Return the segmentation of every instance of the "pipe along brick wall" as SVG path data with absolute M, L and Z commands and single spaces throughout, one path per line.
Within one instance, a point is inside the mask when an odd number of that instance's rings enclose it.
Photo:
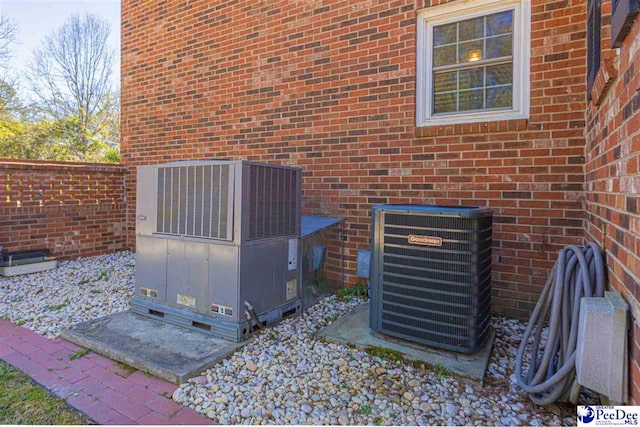
M 127 248 L 126 217 L 127 209 L 124 191 L 125 167 L 117 165 L 70 163 L 24 160 L 0 159 L 0 245 L 7 250 L 29 250 L 46 248 L 55 256 L 66 258 L 97 255 Z
M 587 112 L 586 144 L 586 206 L 585 239 L 602 242 L 606 253 L 609 287 L 620 291 L 630 305 L 633 320 L 629 338 L 631 386 L 631 396 L 636 405 L 640 403 L 640 295 L 640 22 L 637 18 L 619 51 L 610 48 L 610 28 L 611 0 L 602 2 L 602 62 L 592 93 Z
M 502 314 L 523 317 L 529 315 L 560 248 L 567 244 L 580 244 L 583 239 L 585 70 L 586 0 L 532 0 L 530 119 L 419 128 L 415 124 L 417 10 L 446 1 L 376 1 L 361 0 L 256 2 L 247 0 L 211 2 L 204 0 L 172 3 L 170 7 L 137 0 L 122 1 L 122 157 L 132 173 L 127 178 L 127 197 L 133 206 L 135 194 L 135 166 L 190 159 L 241 158 L 303 167 L 304 213 L 345 217 L 345 269 L 348 282 L 355 282 L 357 251 L 370 247 L 370 206 L 387 203 L 431 203 L 488 205 L 494 209 L 493 309 Z

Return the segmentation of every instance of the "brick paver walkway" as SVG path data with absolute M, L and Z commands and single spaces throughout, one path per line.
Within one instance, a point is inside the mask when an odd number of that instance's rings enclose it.
M 212 424 L 211 420 L 188 408 L 174 402 L 171 398 L 175 385 L 155 377 L 150 377 L 137 370 L 132 372 L 123 368 L 114 361 L 92 352 L 73 360 L 68 359 L 81 347 L 60 338 L 50 340 L 25 328 L 17 326 L 6 320 L 0 320 L 0 359 L 14 366 L 27 374 L 36 382 L 65 400 L 69 404 L 101 424 Z

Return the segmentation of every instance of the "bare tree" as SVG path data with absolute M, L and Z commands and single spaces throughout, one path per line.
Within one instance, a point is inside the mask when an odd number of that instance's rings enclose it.
M 11 57 L 11 52 L 10 48 L 15 39 L 16 27 L 14 23 L 4 16 L 0 16 L 0 119 L 5 120 L 18 110 L 20 103 L 16 90 L 17 80 L 9 75 L 7 65 L 8 61 Z
M 10 54 L 9 48 L 15 39 L 16 25 L 6 17 L 0 16 L 0 62 L 4 62 L 9 58 Z
M 71 116 L 77 117 L 81 126 L 93 133 L 99 132 L 105 124 L 103 120 L 105 110 L 111 108 L 111 76 L 114 53 L 106 43 L 111 29 L 108 23 L 95 15 L 88 14 L 83 16 L 73 15 L 57 30 L 45 38 L 42 47 L 34 51 L 33 58 L 28 76 L 33 91 L 43 112 L 54 119 L 60 119 Z

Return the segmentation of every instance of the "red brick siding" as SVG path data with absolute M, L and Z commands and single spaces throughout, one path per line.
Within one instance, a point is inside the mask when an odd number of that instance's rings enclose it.
M 481 123 L 418 130 L 415 126 L 416 11 L 427 4 L 405 0 L 372 2 L 363 0 L 321 1 L 171 1 L 160 4 L 137 0 L 122 1 L 122 161 L 131 167 L 182 159 L 240 158 L 302 166 L 304 170 L 304 212 L 346 218 L 345 266 L 349 281 L 355 281 L 357 250 L 370 247 L 370 206 L 381 203 L 445 203 L 488 204 L 495 210 L 493 303 L 496 312 L 519 316 L 528 315 L 560 247 L 570 243 L 581 243 L 583 232 L 583 192 L 586 0 L 532 0 L 531 112 L 529 121 Z M 128 178 L 128 200 L 135 200 L 134 172 Z
M 602 243 L 606 251 L 609 285 L 623 294 L 629 303 L 634 318 L 630 346 L 631 395 L 635 404 L 640 404 L 640 306 L 638 302 L 640 294 L 640 24 L 637 19 L 616 58 L 616 51 L 609 49 L 611 1 L 604 1 L 603 6 L 603 58 L 614 58 L 612 62 L 617 68 L 617 77 L 606 67 L 600 73 L 613 74 L 615 78 L 608 82 L 608 90 L 598 97 L 599 104 L 590 103 L 587 113 L 586 144 L 586 174 L 587 190 L 585 194 L 587 215 L 585 237 Z
M 126 249 L 126 201 L 124 191 L 125 174 L 126 170 L 123 166 L 0 159 L 0 243 L 5 249 L 14 250 L 49 249 L 53 255 L 65 258 L 94 255 Z

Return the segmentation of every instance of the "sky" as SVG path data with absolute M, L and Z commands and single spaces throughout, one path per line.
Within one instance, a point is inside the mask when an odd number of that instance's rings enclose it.
M 106 20 L 111 25 L 111 32 L 108 42 L 111 48 L 115 51 L 114 68 L 112 75 L 114 83 L 119 85 L 120 63 L 120 0 L 0 0 L 0 15 L 7 17 L 15 23 L 17 27 L 16 42 L 12 48 L 13 57 L 11 61 L 12 71 L 18 76 L 23 74 L 31 58 L 33 50 L 39 47 L 44 37 L 59 28 L 71 15 L 89 13 L 97 15 Z

